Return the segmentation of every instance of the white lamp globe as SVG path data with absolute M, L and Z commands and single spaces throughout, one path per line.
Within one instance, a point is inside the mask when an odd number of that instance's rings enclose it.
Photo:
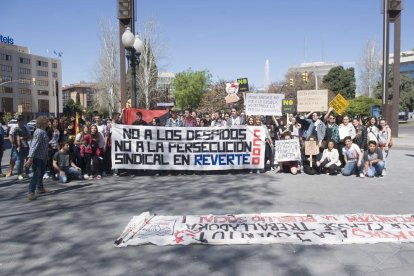
M 127 27 L 125 31 L 122 36 L 122 43 L 126 48 L 130 48 L 134 46 L 134 42 L 135 38 L 133 33 L 131 32 L 130 27 Z
M 137 53 L 142 53 L 144 48 L 143 42 L 142 41 L 137 34 L 135 37 L 135 40 L 133 46 L 135 49 Z

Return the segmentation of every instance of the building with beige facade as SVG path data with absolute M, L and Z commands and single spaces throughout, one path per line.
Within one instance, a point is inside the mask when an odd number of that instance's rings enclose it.
M 59 112 L 61 113 L 63 109 L 61 94 L 62 76 L 61 61 L 58 59 L 31 54 L 29 48 L 21 46 L 0 42 L 0 111 L 4 113 L 20 113 L 28 119 L 33 118 L 39 115 L 56 115 L 58 105 L 56 100 L 59 100 Z
M 76 103 L 79 99 L 79 103 L 85 108 L 87 108 L 93 105 L 95 95 L 99 89 L 96 83 L 92 83 L 81 81 L 80 83 L 65 85 L 62 89 L 62 97 L 63 107 L 67 104 L 69 99 L 71 99 Z

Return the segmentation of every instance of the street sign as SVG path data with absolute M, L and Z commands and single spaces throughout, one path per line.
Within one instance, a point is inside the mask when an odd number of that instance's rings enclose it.
M 342 95 L 338 93 L 329 104 L 329 106 L 333 108 L 337 114 L 342 114 L 346 109 L 349 105 L 349 101 L 346 100 Z

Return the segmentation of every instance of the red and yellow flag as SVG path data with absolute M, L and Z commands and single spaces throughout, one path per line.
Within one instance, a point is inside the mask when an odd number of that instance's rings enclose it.
M 76 135 L 80 132 L 79 127 L 79 116 L 77 112 L 75 114 L 75 133 Z

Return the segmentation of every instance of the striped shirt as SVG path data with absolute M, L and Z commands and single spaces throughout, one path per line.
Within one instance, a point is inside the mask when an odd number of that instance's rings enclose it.
M 48 135 L 45 130 L 39 128 L 34 132 L 32 141 L 30 146 L 30 150 L 28 156 L 30 158 L 36 159 L 47 160 L 48 156 L 48 150 L 49 140 Z

